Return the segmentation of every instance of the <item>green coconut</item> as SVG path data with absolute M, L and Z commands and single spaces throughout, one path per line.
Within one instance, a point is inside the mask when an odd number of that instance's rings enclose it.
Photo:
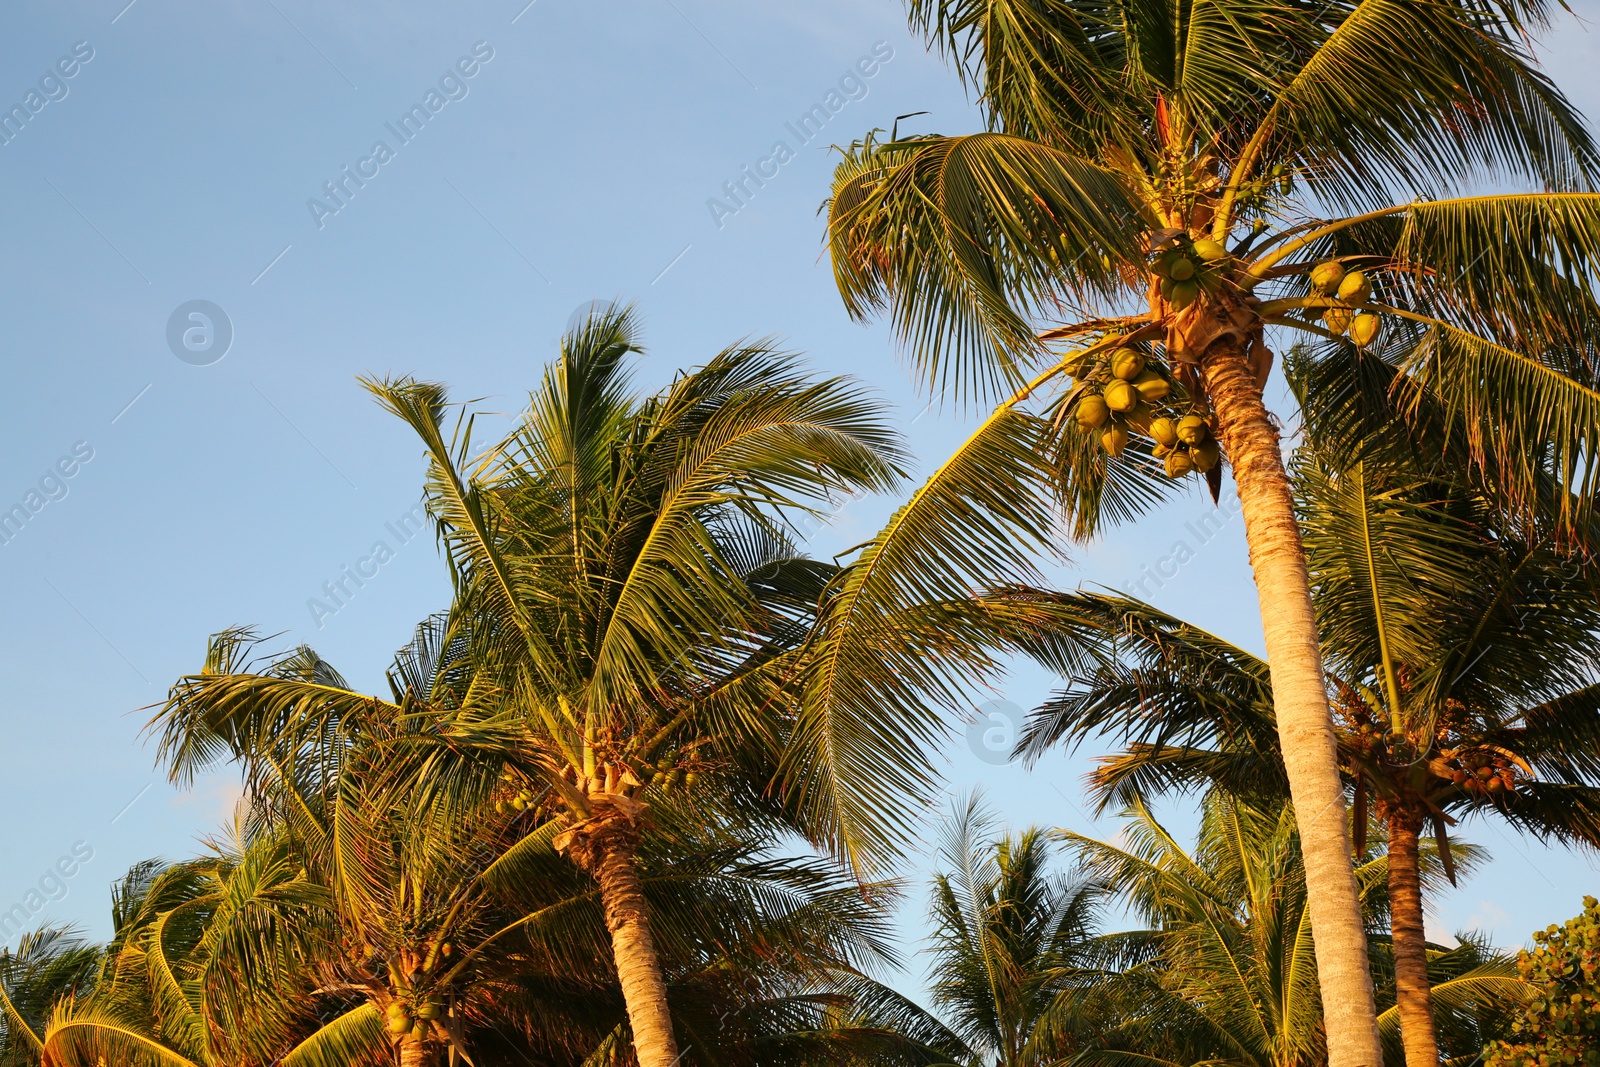
M 418 1006 L 417 1013 L 417 1019 L 431 1021 L 439 1019 L 443 1014 L 443 1004 L 437 1000 L 428 1000 Z
M 1083 429 L 1095 429 L 1104 425 L 1110 417 L 1110 409 L 1102 396 L 1090 394 L 1080 398 L 1075 407 L 1075 418 Z
M 1201 238 L 1193 243 L 1194 253 L 1203 261 L 1208 263 L 1221 261 L 1228 257 L 1227 248 L 1221 243 L 1209 238 Z
M 1111 361 L 1111 370 L 1114 377 L 1123 380 L 1134 380 L 1143 372 L 1146 361 L 1144 355 L 1136 349 L 1128 348 L 1119 348 L 1113 355 Z
M 1175 446 L 1178 442 L 1177 423 L 1172 419 L 1165 416 L 1152 420 L 1148 431 L 1150 436 L 1160 445 L 1169 449 Z
M 1200 287 L 1194 279 L 1184 281 L 1174 282 L 1168 299 L 1172 307 L 1180 311 L 1192 305 L 1199 295 Z
M 1364 303 L 1371 294 L 1371 283 L 1363 272 L 1356 270 L 1346 274 L 1340 282 L 1337 289 L 1337 294 L 1339 298 L 1347 303 L 1354 304 Z
M 1132 379 L 1132 383 L 1144 400 L 1154 403 L 1165 399 L 1170 393 L 1171 385 L 1164 377 L 1150 369 L 1146 369 Z
M 1188 452 L 1180 449 L 1171 451 L 1165 458 L 1164 467 L 1166 475 L 1170 478 L 1180 478 L 1192 472 L 1194 468 L 1193 462 Z
M 1140 400 L 1139 392 L 1128 381 L 1118 378 L 1108 383 L 1103 390 L 1104 403 L 1113 411 L 1124 412 L 1133 410 Z
M 1192 414 L 1184 417 L 1177 423 L 1176 430 L 1177 438 L 1184 443 L 1192 445 L 1205 441 L 1209 435 L 1209 428 L 1206 420 L 1198 415 Z
M 1336 261 L 1327 261 L 1316 266 L 1310 273 L 1310 280 L 1313 288 L 1325 295 L 1332 295 L 1338 290 L 1346 275 L 1344 267 Z
M 1360 347 L 1366 347 L 1375 341 L 1380 333 L 1381 321 L 1378 315 L 1363 311 L 1352 318 L 1349 327 L 1349 336 L 1353 343 Z
M 1187 281 L 1195 276 L 1196 267 L 1193 261 L 1186 257 L 1178 257 L 1173 261 L 1168 270 L 1167 275 L 1175 282 Z

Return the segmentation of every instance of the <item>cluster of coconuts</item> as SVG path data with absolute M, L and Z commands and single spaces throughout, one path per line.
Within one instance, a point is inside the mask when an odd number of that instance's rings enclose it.
M 524 812 L 534 805 L 535 798 L 530 791 L 515 786 L 515 777 L 508 771 L 502 774 L 502 781 L 506 784 L 505 791 L 510 795 L 498 797 L 494 803 L 494 808 L 497 813 L 504 814 L 509 811 Z
M 1164 403 L 1172 390 L 1170 381 L 1147 364 L 1146 356 L 1136 349 L 1124 347 L 1113 350 L 1109 358 L 1081 375 L 1088 387 L 1078 396 L 1073 414 L 1082 431 L 1099 434 L 1101 446 L 1113 456 L 1120 456 L 1136 431 L 1147 435 L 1154 441 L 1153 454 L 1164 461 L 1167 477 L 1179 478 L 1195 471 L 1208 472 L 1220 462 L 1220 452 L 1205 418 L 1195 413 L 1183 414 Z
M 700 776 L 697 771 L 681 769 L 678 765 L 678 753 L 667 753 L 653 766 L 644 766 L 639 777 L 646 783 L 653 783 L 663 792 L 670 792 L 680 784 L 691 789 L 697 785 Z
M 1183 310 L 1192 304 L 1202 292 L 1215 293 L 1223 281 L 1222 265 L 1230 258 L 1227 250 L 1220 242 L 1202 237 L 1186 247 L 1176 245 L 1156 254 L 1149 263 L 1150 269 L 1157 278 L 1160 295 L 1176 310 Z
M 1478 750 L 1465 752 L 1444 761 L 1444 775 L 1476 799 L 1500 798 L 1516 788 L 1516 771 L 1513 762 L 1499 753 Z
M 385 1020 L 387 1031 L 397 1039 L 408 1034 L 420 1040 L 428 1035 L 430 1024 L 436 1023 L 444 1014 L 444 1003 L 434 996 L 414 1004 L 400 1000 L 392 1001 L 385 1010 Z
M 1338 302 L 1322 311 L 1323 325 L 1334 335 L 1347 335 L 1356 346 L 1364 348 L 1377 339 L 1382 324 L 1379 316 L 1369 311 L 1354 311 L 1353 306 L 1364 303 L 1371 294 L 1371 284 L 1363 271 L 1347 270 L 1336 259 L 1319 263 L 1310 273 L 1310 280 L 1313 290 L 1320 295 L 1333 298 Z

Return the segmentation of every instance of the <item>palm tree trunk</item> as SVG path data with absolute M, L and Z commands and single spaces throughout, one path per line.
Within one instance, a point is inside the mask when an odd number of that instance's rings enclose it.
M 612 941 L 614 959 L 633 1036 L 636 1056 L 640 1067 L 673 1067 L 679 1058 L 668 1005 L 664 975 L 649 924 L 648 911 L 637 862 L 639 840 L 635 820 L 619 810 L 610 810 L 557 837 L 557 847 L 566 852 L 598 882 L 605 919 Z
M 1438 1067 L 1439 1055 L 1430 995 L 1419 867 L 1419 837 L 1422 820 L 1412 812 L 1394 814 L 1388 821 L 1388 881 L 1390 896 L 1392 946 L 1395 962 L 1396 1000 L 1407 1067 Z
M 1382 1058 L 1365 935 L 1351 856 L 1352 847 L 1303 549 L 1278 438 L 1239 342 L 1223 337 L 1207 349 L 1202 368 L 1237 485 L 1260 606 L 1281 747 L 1299 826 L 1331 1067 L 1382 1067 Z
M 412 1034 L 407 1034 L 401 1040 L 399 1046 L 399 1067 L 422 1067 L 424 1060 L 424 1054 L 421 1040 Z

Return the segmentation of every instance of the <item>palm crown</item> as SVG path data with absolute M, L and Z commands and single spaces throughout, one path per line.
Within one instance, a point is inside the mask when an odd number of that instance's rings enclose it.
M 1334 1067 L 1370 1066 L 1380 1054 L 1310 594 L 1274 421 L 1262 397 L 1280 334 L 1305 338 L 1319 386 L 1351 401 L 1317 408 L 1307 433 L 1358 458 L 1401 430 L 1463 450 L 1502 510 L 1529 513 L 1554 503 L 1569 538 L 1586 530 L 1600 437 L 1600 396 L 1587 352 L 1600 312 L 1593 290 L 1600 240 L 1599 158 L 1576 112 L 1537 70 L 1525 43 L 1554 5 L 1513 0 L 1308 2 L 1304 0 L 910 0 L 911 19 L 976 92 L 989 129 L 965 136 L 869 137 L 853 145 L 836 172 L 827 231 L 838 286 L 852 315 L 887 312 L 929 391 L 998 403 L 962 453 L 1037 452 L 1033 465 L 1013 465 L 1012 493 L 1053 496 L 1078 537 L 1137 514 L 1197 470 L 1217 496 L 1226 464 L 1238 486 L 1272 668 L 1277 726 L 1302 828 Z M 1511 182 L 1539 191 L 1483 194 Z

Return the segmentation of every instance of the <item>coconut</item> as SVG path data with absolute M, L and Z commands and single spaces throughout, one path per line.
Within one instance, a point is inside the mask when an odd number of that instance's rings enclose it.
M 1130 383 L 1118 377 L 1107 384 L 1103 392 L 1104 403 L 1114 411 L 1124 412 L 1132 410 L 1139 402 L 1140 398 L 1139 394 Z
M 1337 287 L 1337 294 L 1340 299 L 1351 304 L 1357 304 L 1364 303 L 1370 295 L 1371 289 L 1371 284 L 1363 272 L 1356 270 L 1345 275 Z
M 686 788 L 693 788 L 697 785 L 700 775 L 696 772 L 691 771 L 686 773 L 684 777 L 684 784 Z
M 1165 417 L 1153 419 L 1147 433 L 1159 444 L 1169 449 L 1178 443 L 1177 425 L 1171 418 Z
M 1111 361 L 1111 371 L 1115 378 L 1132 381 L 1138 378 L 1144 369 L 1146 361 L 1144 355 L 1136 349 L 1128 348 L 1120 348 L 1113 355 Z
M 1354 315 L 1349 308 L 1333 307 L 1327 309 L 1324 315 L 1324 324 L 1326 329 L 1337 335 L 1342 335 L 1349 329 Z
M 1102 446 L 1113 456 L 1120 456 L 1128 445 L 1130 437 L 1127 429 L 1113 424 L 1102 432 L 1100 439 Z
M 1147 434 L 1154 414 L 1150 406 L 1141 401 L 1134 408 L 1123 414 L 1122 420 L 1130 429 Z
M 1171 293 L 1168 298 L 1171 305 L 1178 310 L 1183 310 L 1192 304 L 1199 295 L 1200 286 L 1192 279 L 1186 281 L 1174 282 L 1171 289 Z
M 1163 277 L 1158 284 L 1158 290 L 1162 298 L 1170 300 L 1175 283 L 1170 279 Z
M 1145 400 L 1154 403 L 1166 398 L 1170 392 L 1170 383 L 1158 373 L 1150 369 L 1145 369 L 1131 380 L 1134 386 Z
M 1194 468 L 1192 460 L 1188 452 L 1181 450 L 1174 450 L 1167 455 L 1164 462 L 1166 475 L 1170 478 L 1180 478 L 1192 472 Z
M 1192 279 L 1196 271 L 1195 263 L 1187 257 L 1178 257 L 1170 265 L 1167 274 L 1175 283 Z
M 1227 249 L 1219 242 L 1209 238 L 1202 238 L 1193 242 L 1194 253 L 1204 262 L 1216 262 L 1226 259 L 1228 255 Z
M 1337 292 L 1345 277 L 1345 269 L 1336 261 L 1327 261 L 1316 266 L 1310 273 L 1310 280 L 1313 288 L 1326 295 L 1331 295 Z
M 1152 446 L 1152 453 L 1153 457 L 1161 460 L 1174 450 L 1169 446 L 1157 443 Z
M 394 1001 L 385 1009 L 385 1022 L 387 1030 L 393 1035 L 402 1035 L 412 1028 L 412 1020 L 409 1009 L 406 1005 L 398 1001 Z
M 1075 416 L 1082 429 L 1092 429 L 1102 427 L 1110 417 L 1110 409 L 1102 396 L 1090 394 L 1080 398 L 1075 407 Z
M 1349 328 L 1349 336 L 1353 343 L 1360 347 L 1365 347 L 1371 344 L 1377 337 L 1380 331 L 1381 321 L 1378 315 L 1363 311 L 1352 318 Z
M 1191 446 L 1189 450 L 1192 461 L 1196 469 L 1203 473 L 1208 472 L 1218 465 L 1220 461 L 1220 450 L 1218 444 L 1213 440 L 1208 440 Z
M 441 1017 L 443 1013 L 443 1004 L 437 1000 L 430 1000 L 419 1005 L 416 1017 L 420 1020 L 432 1021 Z
M 454 951 L 454 947 L 452 943 L 448 942 L 444 942 L 439 947 L 439 952 L 441 956 L 447 958 L 453 955 Z
M 1197 444 L 1206 440 L 1209 435 L 1209 428 L 1206 420 L 1198 415 L 1192 414 L 1186 416 L 1179 421 L 1176 427 L 1176 434 L 1179 440 L 1187 444 Z

